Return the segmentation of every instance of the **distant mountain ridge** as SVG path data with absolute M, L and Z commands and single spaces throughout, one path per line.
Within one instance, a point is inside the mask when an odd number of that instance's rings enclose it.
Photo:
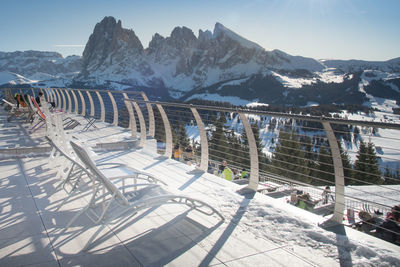
M 70 56 L 63 59 L 62 55 L 56 52 L 31 51 L 23 51 L 9 52 L 0 52 L 0 72 L 6 72 L 17 73 L 24 76 L 29 77 L 42 73 L 52 76 L 59 76 L 73 78 L 76 73 L 81 71 L 82 67 L 81 61 L 81 57 L 77 56 Z
M 6 81 L 9 73 L 24 76 L 15 79 L 15 83 L 27 83 L 55 86 L 103 87 L 119 89 L 131 88 L 143 90 L 150 89 L 157 98 L 157 90 L 165 98 L 185 100 L 205 97 L 210 94 L 223 96 L 234 96 L 250 101 L 290 105 L 304 105 L 311 101 L 319 103 L 362 103 L 368 100 L 368 94 L 378 93 L 380 87 L 385 88 L 384 93 L 380 92 L 379 97 L 397 98 L 399 94 L 400 58 L 379 62 L 355 60 L 319 60 L 298 56 L 292 56 L 280 50 L 267 51 L 259 45 L 244 38 L 225 27 L 220 23 L 216 23 L 213 32 L 200 30 L 197 36 L 188 27 L 175 27 L 167 38 L 156 33 L 145 49 L 134 31 L 122 28 L 122 23 L 111 17 L 105 17 L 101 22 L 97 23 L 85 47 L 82 57 L 75 56 L 64 58 L 58 53 L 32 51 L 5 53 L 0 51 L 0 84 Z
M 278 50 L 266 51 L 260 46 L 236 34 L 217 22 L 213 32 L 200 30 L 197 38 L 190 29 L 183 27 L 175 27 L 168 38 L 158 34 L 154 35 L 147 49 L 144 49 L 140 41 L 132 30 L 123 29 L 120 22 L 111 17 L 106 17 L 96 25 L 83 53 L 83 70 L 77 80 L 96 83 L 100 80 L 119 81 L 133 85 L 152 86 L 163 86 L 177 91 L 186 92 L 199 87 L 208 86 L 223 80 L 238 78 L 260 73 L 270 68 L 279 68 L 292 69 L 305 68 L 312 71 L 323 71 L 324 65 L 312 58 L 294 57 Z

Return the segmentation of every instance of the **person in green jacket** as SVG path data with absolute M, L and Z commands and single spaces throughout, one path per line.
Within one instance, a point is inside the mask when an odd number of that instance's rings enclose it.
M 312 201 L 310 195 L 307 193 L 301 194 L 303 195 L 298 196 L 298 200 L 296 204 L 295 205 L 300 208 L 310 211 L 313 210 L 314 206 L 315 206 L 316 202 Z
M 243 179 L 249 178 L 249 173 L 244 169 L 243 168 L 241 174 L 240 178 Z
M 225 159 L 220 167 L 219 171 L 220 171 L 219 177 L 223 178 L 229 181 L 232 181 L 234 176 L 233 172 L 227 165 L 227 163 Z

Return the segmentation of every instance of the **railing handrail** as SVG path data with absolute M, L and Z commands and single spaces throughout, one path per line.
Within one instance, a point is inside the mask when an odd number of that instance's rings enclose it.
M 64 109 L 72 107 L 72 102 L 66 105 L 65 101 L 74 102 L 75 111 L 81 110 L 79 114 L 84 115 L 86 105 L 93 101 L 90 94 L 96 92 L 100 108 L 100 117 L 103 122 L 105 109 L 102 92 L 108 95 L 107 107 L 112 110 L 109 115 L 114 114 L 113 124 L 118 125 L 119 114 L 126 116 L 125 111 L 118 112 L 118 106 L 124 103 L 129 115 L 129 124 L 137 123 L 136 115 L 140 124 L 140 138 L 132 127 L 132 137 L 140 140 L 139 147 L 144 147 L 155 139 L 151 129 L 154 124 L 153 108 L 156 106 L 164 123 L 157 123 L 157 127 L 164 125 L 166 148 L 164 156 L 171 157 L 173 144 L 170 120 L 181 123 L 182 116 L 191 119 L 195 118 L 199 133 L 201 152 L 200 164 L 197 169 L 201 171 L 207 171 L 209 164 L 216 159 L 232 161 L 228 166 L 235 167 L 234 159 L 239 161 L 235 162 L 245 165 L 248 171 L 250 165 L 250 176 L 248 188 L 254 191 L 257 190 L 258 183 L 263 178 L 286 186 L 299 188 L 306 187 L 317 192 L 323 190 L 319 184 L 335 185 L 335 194 L 334 221 L 341 224 L 345 210 L 353 205 L 363 209 L 363 205 L 368 205 L 373 208 L 389 210 L 388 204 L 371 201 L 360 197 L 347 195 L 344 191 L 345 181 L 362 182 L 359 178 L 345 175 L 346 170 L 355 171 L 359 174 L 369 174 L 361 169 L 357 170 L 343 166 L 340 148 L 336 145 L 338 141 L 337 133 L 351 134 L 352 130 L 349 127 L 348 132 L 343 132 L 340 127 L 332 128 L 331 124 L 400 130 L 400 123 L 376 121 L 368 121 L 320 116 L 316 116 L 259 110 L 242 107 L 228 107 L 157 101 L 149 101 L 144 92 L 140 91 L 126 91 L 97 89 L 57 88 L 44 88 L 46 94 L 50 101 L 54 101 L 56 105 Z M 319 130 L 317 137 L 325 140 L 313 141 L 312 147 L 317 148 L 322 146 L 330 150 L 330 154 L 322 154 L 318 152 L 306 152 L 332 158 L 332 163 L 313 158 L 307 159 L 311 162 L 315 161 L 316 165 L 308 166 L 285 159 L 276 158 L 274 162 L 287 165 L 270 165 L 274 168 L 278 169 L 278 173 L 269 172 L 267 167 L 261 170 L 260 166 L 269 164 L 264 160 L 260 162 L 257 139 L 253 138 L 255 134 L 248 120 L 252 118 L 246 115 L 254 115 L 254 119 L 264 121 L 261 116 L 279 118 L 277 130 L 282 125 L 290 127 L 282 129 L 290 134 L 290 129 L 299 127 Z M 224 117 L 224 113 L 229 114 L 232 120 L 232 114 L 237 114 L 242 127 L 239 131 L 247 137 L 245 142 L 239 144 L 241 148 L 235 150 L 240 152 L 243 147 L 247 153 L 243 156 L 226 157 L 227 152 L 223 154 L 217 154 L 220 144 L 215 149 L 215 144 L 207 141 L 211 130 L 206 128 L 210 123 L 209 115 L 214 112 L 219 113 Z M 282 145 L 282 149 L 290 149 L 290 152 L 275 151 L 275 155 L 289 156 L 302 160 L 303 156 L 291 155 L 292 152 L 303 151 L 304 148 L 289 147 Z M 296 144 L 306 144 L 306 141 L 297 138 L 279 137 L 279 141 L 286 141 Z M 321 123 L 321 128 L 304 126 L 302 122 L 308 121 Z M 39 88 L 0 88 L 4 90 L 31 90 L 43 90 Z M 328 165 L 334 168 L 335 173 L 320 168 L 321 163 L 324 166 Z M 96 115 L 99 110 L 94 108 L 94 103 L 91 103 L 90 115 Z M 289 168 L 302 166 L 310 171 L 310 173 Z M 370 173 L 383 179 L 388 178 L 394 180 L 390 175 L 384 176 L 380 174 Z M 168 107 L 173 116 L 169 118 L 162 107 Z M 64 97 L 63 91 L 74 96 L 74 99 Z M 369 193 L 370 194 L 382 197 L 386 200 L 395 200 L 386 196 Z M 307 133 L 292 133 L 295 136 L 307 136 Z M 80 101 L 76 100 L 75 92 L 79 93 Z M 321 175 L 332 175 L 333 179 L 324 177 Z M 294 174 L 308 179 L 297 179 Z M 128 123 L 120 118 L 121 125 Z M 85 91 L 88 93 L 86 98 L 81 94 Z M 367 163 L 370 165 L 379 167 L 379 164 Z M 363 152 L 359 151 L 360 155 L 370 155 Z M 365 179 L 365 184 L 374 183 Z M 250 162 L 242 163 L 244 158 Z M 317 181 L 315 185 L 308 180 Z M 273 132 L 277 123 L 273 123 Z M 260 126 L 256 123 L 260 129 L 266 125 Z M 361 203 L 356 206 L 353 202 Z M 222 133 L 226 126 L 222 126 Z M 272 120 L 265 121 L 271 124 Z M 204 111 L 199 114 L 197 110 Z M 207 117 L 203 117 L 207 111 Z M 149 137 L 149 143 L 145 140 Z M 142 109 L 147 110 L 144 114 Z M 248 152 L 250 157 L 246 158 Z M 357 190 L 366 193 L 367 191 Z M 290 119 L 289 125 L 287 119 Z M 176 117 L 177 113 L 180 117 Z
M 340 118 L 334 118 L 322 116 L 305 115 L 280 112 L 264 111 L 259 110 L 245 109 L 237 107 L 233 108 L 225 107 L 211 106 L 180 103 L 173 102 L 153 101 L 148 101 L 137 99 L 134 100 L 130 99 L 124 99 L 124 101 L 134 101 L 138 103 L 161 104 L 159 105 L 189 108 L 193 107 L 200 110 L 207 110 L 225 112 L 242 112 L 247 114 L 268 116 L 275 117 L 279 117 L 318 122 L 327 122 L 336 124 L 349 125 L 363 126 L 368 127 L 376 127 L 380 128 L 400 130 L 400 124 L 394 123 L 380 122 L 374 121 L 352 120 Z M 141 95 L 144 91 L 129 91 L 117 90 L 95 89 L 62 88 L 65 89 L 75 91 L 103 92 L 109 92 L 122 94 L 124 93 Z M 19 88 L 0 88 L 2 90 L 13 90 Z M 23 89 L 32 89 L 30 88 L 20 88 Z M 53 87 L 58 89 L 60 87 Z
M 62 89 L 74 91 L 80 91 L 99 92 L 109 92 L 121 94 L 125 93 L 141 95 L 144 92 L 142 91 L 128 91 L 120 90 L 102 89 L 77 88 L 61 87 L 50 87 L 47 89 Z M 36 88 L 30 87 L 28 88 L 0 88 L 0 90 L 10 90 L 21 89 L 25 90 L 30 89 L 35 89 L 39 90 L 42 89 L 46 89 L 44 88 Z
M 172 102 L 152 101 L 126 99 L 123 101 L 129 101 L 146 104 L 146 103 L 153 104 L 159 104 L 165 106 L 169 106 L 185 108 L 195 108 L 201 110 L 206 110 L 224 112 L 242 112 L 247 114 L 258 115 L 262 115 L 274 117 L 280 117 L 319 122 L 327 122 L 337 124 L 352 125 L 390 129 L 400 130 L 400 124 L 394 123 L 390 123 L 371 121 L 353 120 L 338 118 L 333 118 L 322 116 L 316 116 L 306 115 L 294 114 L 279 112 L 263 111 L 257 110 L 245 109 L 237 107 L 233 108 L 225 107 L 212 106 L 189 104 Z

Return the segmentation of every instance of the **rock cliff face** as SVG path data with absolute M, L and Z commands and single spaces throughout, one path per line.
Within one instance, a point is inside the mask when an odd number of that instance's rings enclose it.
M 116 22 L 116 20 L 112 17 L 105 17 L 102 21 L 95 26 L 94 30 L 87 43 L 82 56 L 83 65 L 83 69 L 82 73 L 84 77 L 92 72 L 100 70 L 101 71 L 106 71 L 110 66 L 117 65 L 123 67 L 127 67 L 128 59 L 132 59 L 136 57 L 141 57 L 143 52 L 143 46 L 138 38 L 132 30 L 123 29 L 121 25 L 121 21 Z

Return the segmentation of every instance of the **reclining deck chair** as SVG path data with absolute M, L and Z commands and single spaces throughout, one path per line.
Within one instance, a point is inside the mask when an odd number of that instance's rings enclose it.
M 204 202 L 187 196 L 173 194 L 163 187 L 158 184 L 136 184 L 132 186 L 123 186 L 119 188 L 99 170 L 97 166 L 90 157 L 86 149 L 71 141 L 70 143 L 77 156 L 85 167 L 96 185 L 91 199 L 87 206 L 75 215 L 67 225 L 68 229 L 76 219 L 84 213 L 96 224 L 101 223 L 103 228 L 114 220 L 125 215 L 131 216 L 135 214 L 140 210 L 160 206 L 164 204 L 182 204 L 187 205 L 190 209 L 195 210 L 207 215 L 217 214 L 223 222 L 224 218 L 216 209 Z M 93 235 L 83 250 L 86 250 L 95 237 Z
M 82 130 L 83 131 L 88 131 L 92 126 L 95 129 L 97 129 L 97 126 L 94 124 L 96 120 L 96 118 L 90 115 L 89 114 L 88 110 L 87 109 L 84 117 L 86 119 L 87 123 Z
M 23 98 L 26 104 L 27 110 L 28 108 L 27 122 L 33 123 L 34 119 L 35 119 L 35 115 L 37 115 L 36 109 L 35 108 L 31 101 L 31 100 L 30 96 L 26 95 L 26 98 L 24 95 Z
M 6 100 L 7 99 L 2 99 L 3 103 L 4 103 L 8 105 L 10 109 L 9 112 L 9 116 L 7 119 L 8 123 L 9 122 L 15 117 L 21 117 L 29 112 L 28 108 L 20 106 L 21 107 L 17 107 L 17 104 L 12 103 Z M 28 115 L 27 121 L 29 120 L 29 116 Z
M 30 102 L 33 103 L 37 113 L 39 115 L 38 118 L 38 122 L 34 125 L 33 125 L 31 129 L 33 133 L 34 132 L 44 126 L 46 122 L 46 117 L 40 108 L 38 104 L 33 96 L 30 96 Z
M 50 116 L 50 111 L 45 107 L 46 103 L 47 102 L 43 101 L 44 104 L 43 107 L 44 107 L 42 112 L 42 110 L 38 104 L 33 96 L 30 97 L 30 102 L 34 104 L 35 109 L 36 109 L 40 119 L 38 123 L 33 126 L 31 130 L 34 132 L 45 125 L 46 122 L 51 123 L 45 119 Z M 80 125 L 80 123 L 74 119 L 68 117 L 63 120 L 64 121 L 64 125 L 63 125 L 65 130 L 70 129 L 72 129 L 79 125 Z M 60 111 L 55 111 L 58 112 Z
M 57 210 L 67 202 L 72 195 L 78 192 L 80 186 L 84 185 L 87 188 L 88 181 L 83 181 L 83 176 L 87 176 L 86 168 L 83 165 L 76 157 L 72 148 L 68 149 L 63 145 L 47 136 L 46 138 L 52 148 L 51 155 L 52 161 L 58 163 L 58 169 L 56 179 L 60 180 L 60 184 L 56 186 L 56 189 L 62 187 L 66 193 L 70 196 L 63 200 L 61 204 L 57 208 Z M 133 178 L 133 185 L 137 184 L 137 181 L 141 181 L 144 184 L 160 183 L 165 184 L 149 173 L 129 167 L 123 164 L 117 163 L 101 163 L 96 165 L 101 168 L 100 170 L 109 180 L 120 180 L 125 187 L 125 179 L 129 178 Z

